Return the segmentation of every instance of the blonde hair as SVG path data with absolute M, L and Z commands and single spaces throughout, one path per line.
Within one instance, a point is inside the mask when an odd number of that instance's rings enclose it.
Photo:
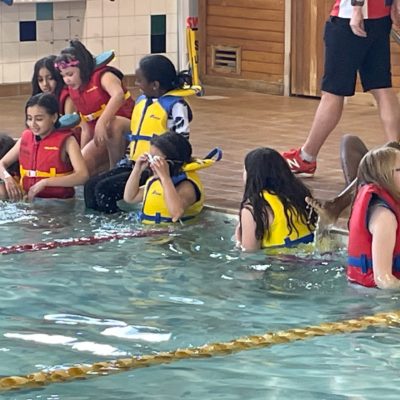
M 362 159 L 359 166 L 357 176 L 359 185 L 368 184 L 375 184 L 381 187 L 390 193 L 395 200 L 400 201 L 400 189 L 396 187 L 394 180 L 395 167 L 396 163 L 396 156 L 400 154 L 398 149 L 386 147 L 381 147 L 381 148 L 370 150 Z

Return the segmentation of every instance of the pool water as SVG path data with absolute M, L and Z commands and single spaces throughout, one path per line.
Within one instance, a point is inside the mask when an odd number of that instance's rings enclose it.
M 239 337 L 353 318 L 398 309 L 398 293 L 349 285 L 344 274 L 345 254 L 342 250 L 323 254 L 309 248 L 281 254 L 275 253 L 241 254 L 232 239 L 235 223 L 231 216 L 205 211 L 196 225 L 177 226 L 173 232 L 152 237 L 117 240 L 106 243 L 0 256 L 0 376 L 24 375 L 38 370 L 64 368 L 72 365 L 203 345 L 207 343 L 228 341 Z M 398 399 L 400 395 L 398 371 L 400 367 L 400 329 L 396 326 L 366 329 L 360 332 L 322 337 L 205 359 L 184 360 L 87 380 L 48 385 L 43 388 L 1 393 L 1 399 L 286 399 Z M 134 218 L 125 214 L 110 217 L 84 211 L 82 199 L 71 203 L 47 201 L 30 205 L 0 204 L 0 242 L 1 246 L 140 229 Z

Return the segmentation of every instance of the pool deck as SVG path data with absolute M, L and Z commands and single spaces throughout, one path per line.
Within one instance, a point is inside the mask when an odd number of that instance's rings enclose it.
M 191 140 L 196 156 L 205 156 L 212 147 L 218 146 L 223 149 L 223 159 L 211 168 L 201 171 L 206 190 L 206 205 L 216 208 L 236 212 L 241 199 L 243 187 L 242 177 L 243 161 L 245 154 L 256 147 L 265 146 L 281 151 L 300 146 L 307 136 L 319 99 L 276 96 L 236 89 L 211 87 L 205 87 L 205 97 L 193 97 L 189 99 L 195 116 L 191 126 Z M 369 148 L 386 142 L 376 108 L 371 105 L 363 105 L 348 103 L 345 107 L 342 119 L 338 126 L 328 139 L 321 151 L 318 160 L 318 168 L 314 178 L 304 179 L 316 198 L 329 199 L 344 188 L 344 182 L 339 157 L 339 145 L 341 136 L 346 132 L 361 136 Z M 0 131 L 18 137 L 24 128 L 24 119 L 23 115 L 26 96 L 0 98 Z

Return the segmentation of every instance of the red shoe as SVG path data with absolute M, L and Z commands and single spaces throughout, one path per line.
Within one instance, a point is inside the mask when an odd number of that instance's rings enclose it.
M 297 175 L 303 177 L 313 177 L 316 170 L 316 165 L 317 167 L 316 161 L 308 162 L 302 159 L 300 155 L 301 148 L 297 149 L 293 149 L 282 153 L 282 155 L 286 160 L 292 172 Z

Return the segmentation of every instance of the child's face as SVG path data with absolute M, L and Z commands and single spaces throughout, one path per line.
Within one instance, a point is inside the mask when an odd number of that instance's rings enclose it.
M 157 88 L 155 86 L 155 82 L 149 82 L 145 77 L 141 69 L 139 68 L 138 68 L 135 73 L 136 78 L 135 83 L 135 84 L 146 97 L 159 97 Z
M 27 108 L 26 117 L 26 122 L 29 129 L 37 136 L 45 136 L 53 130 L 55 122 L 57 121 L 58 115 L 56 114 L 52 115 L 47 113 L 46 109 L 37 105 Z
M 80 75 L 80 71 L 78 67 L 74 66 L 70 66 L 59 70 L 61 71 L 60 72 L 60 73 L 63 78 L 65 84 L 73 89 L 77 89 L 81 86 L 82 82 Z
M 38 85 L 40 89 L 43 93 L 47 93 L 54 94 L 56 87 L 57 83 L 53 76 L 47 68 L 43 67 L 39 70 L 37 78 L 38 80 Z

